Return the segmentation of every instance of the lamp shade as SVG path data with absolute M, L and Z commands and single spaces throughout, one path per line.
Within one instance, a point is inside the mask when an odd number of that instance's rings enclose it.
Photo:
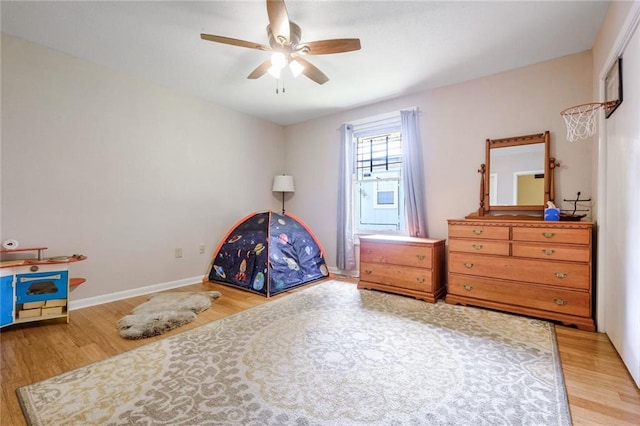
M 295 192 L 293 177 L 288 175 L 278 175 L 274 177 L 272 192 Z

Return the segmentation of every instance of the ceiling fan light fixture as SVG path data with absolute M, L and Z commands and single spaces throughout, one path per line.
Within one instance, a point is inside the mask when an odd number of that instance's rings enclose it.
M 271 61 L 272 67 L 276 68 L 280 70 L 286 66 L 287 62 L 286 58 L 284 53 L 280 52 L 275 52 L 272 54 Z
M 274 67 L 273 64 L 268 70 L 267 72 L 275 78 L 278 79 L 280 78 L 281 68 Z
M 286 65 L 287 63 L 284 53 L 280 52 L 273 52 L 271 59 L 271 66 L 267 72 L 275 78 L 279 80 L 281 71 Z
M 290 62 L 289 67 L 290 69 L 294 78 L 299 76 L 302 72 L 304 70 L 304 66 L 294 59 Z

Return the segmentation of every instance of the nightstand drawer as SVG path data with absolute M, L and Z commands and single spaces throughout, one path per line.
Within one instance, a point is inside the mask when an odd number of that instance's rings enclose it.
M 378 263 L 402 265 L 432 269 L 433 248 L 425 245 L 421 246 L 377 243 L 372 243 L 361 241 L 360 260 L 367 263 Z
M 395 287 L 432 292 L 432 275 L 431 270 L 387 264 L 381 264 L 361 262 L 360 279 L 363 281 L 373 282 Z

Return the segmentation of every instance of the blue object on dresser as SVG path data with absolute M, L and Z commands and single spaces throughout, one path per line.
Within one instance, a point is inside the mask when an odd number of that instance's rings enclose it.
M 557 208 L 545 208 L 544 211 L 544 220 L 547 221 L 559 221 L 560 219 L 560 210 Z

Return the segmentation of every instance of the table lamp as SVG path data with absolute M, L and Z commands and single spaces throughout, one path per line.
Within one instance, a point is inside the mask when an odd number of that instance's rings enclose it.
M 295 192 L 293 177 L 288 175 L 278 175 L 274 177 L 272 192 L 282 192 L 282 214 L 285 214 L 285 210 L 284 205 L 285 201 L 284 196 L 285 192 Z

